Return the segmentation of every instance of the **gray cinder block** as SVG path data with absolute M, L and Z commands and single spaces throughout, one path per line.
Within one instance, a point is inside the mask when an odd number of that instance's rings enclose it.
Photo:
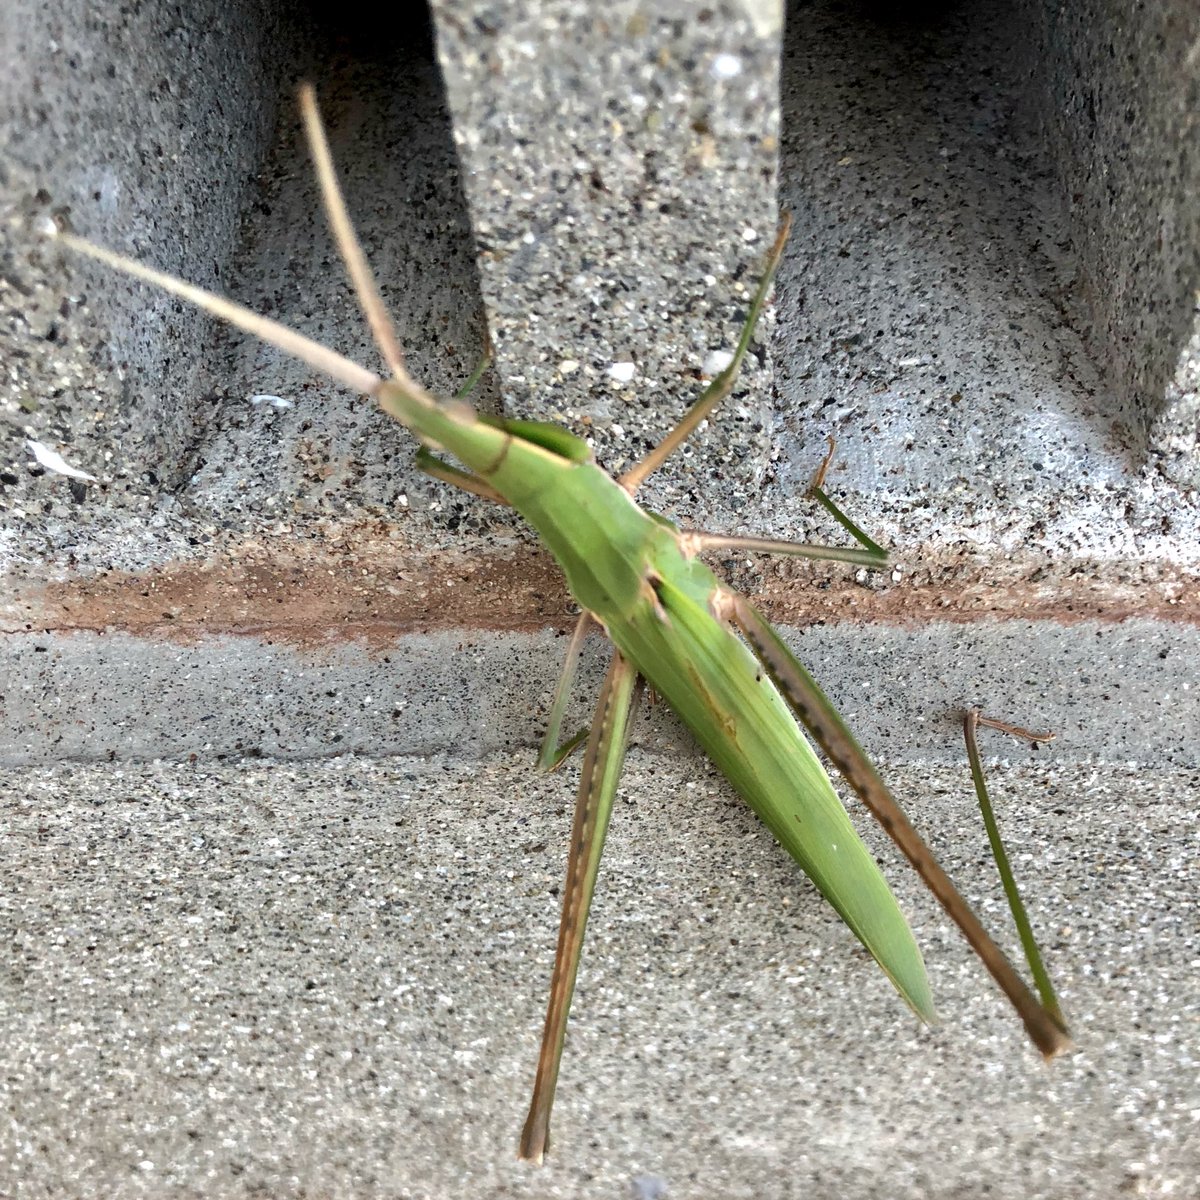
M 775 300 L 735 397 L 648 496 L 673 518 L 814 541 L 837 532 L 804 496 L 829 434 L 839 440 L 828 486 L 898 552 L 895 575 L 864 582 L 733 560 L 745 585 L 777 596 L 786 621 L 896 622 L 929 620 L 931 590 L 956 612 L 1068 620 L 1185 615 L 1200 556 L 1197 503 L 1116 433 L 1154 423 L 1089 356 L 1078 279 L 1121 256 L 1073 257 L 1090 225 L 1067 223 L 1061 200 L 1071 156 L 1056 168 L 1039 138 L 1052 108 L 1048 79 L 1074 26 L 993 3 L 893 11 L 875 6 L 796 5 L 782 31 L 776 5 L 596 6 L 435 3 L 432 17 L 351 24 L 337 11 L 251 4 L 235 10 L 5 6 L 16 70 L 5 78 L 5 466 L 0 474 L 8 629 L 69 628 L 104 624 L 81 593 L 49 605 L 36 587 L 46 576 L 124 572 L 146 603 L 126 629 L 151 641 L 180 616 L 139 573 L 199 561 L 208 607 L 188 617 L 216 636 L 270 621 L 238 591 L 255 574 L 318 594 L 328 575 L 380 622 L 420 571 L 479 574 L 506 575 L 522 534 L 513 518 L 429 483 L 411 470 L 411 441 L 370 407 L 248 340 L 198 323 L 188 309 L 22 239 L 22 221 L 37 211 L 67 209 L 80 230 L 227 291 L 369 363 L 376 361 L 323 227 L 289 94 L 296 75 L 316 75 L 349 201 L 419 377 L 446 393 L 468 374 L 490 325 L 499 367 L 481 402 L 569 421 L 616 467 L 666 431 L 735 336 L 776 218 L 775 187 L 797 221 Z M 549 593 L 506 626 L 526 635 L 569 620 L 566 598 Z M 88 486 L 30 469 L 32 437 L 100 480 Z M 1175 361 L 1177 343 L 1144 325 L 1139 354 Z M 842 607 L 805 606 L 804 595 L 833 586 Z M 1180 199 L 1174 248 L 1185 262 L 1187 205 Z M 1087 669 L 1087 639 L 1077 639 L 1065 671 Z M 439 622 L 482 619 L 449 599 Z M 467 744 L 468 726 L 447 722 L 447 743 Z M 1170 123 L 1147 124 L 1169 156 Z M 1114 297 L 1149 286 L 1128 271 Z M 197 715 L 229 693 L 218 680 Z M 160 642 L 149 658 L 169 664 L 174 650 Z M 1182 375 L 1174 413 L 1190 404 Z
M 1189 488 L 1200 486 L 1200 412 L 1197 291 L 1200 287 L 1200 145 L 1195 124 L 1200 105 L 1200 10 L 1188 2 L 1134 5 L 1105 0 L 1066 4 L 1044 1 L 1026 5 L 1035 54 L 1030 68 L 1048 152 L 1067 209 L 1080 286 L 1091 320 L 1089 345 L 1106 382 L 1123 400 L 1125 432 L 1177 482 Z
M 82 262 L 63 270 L 56 254 L 32 241 L 27 224 L 35 213 L 51 210 L 103 241 L 209 286 L 221 287 L 257 173 L 276 125 L 278 82 L 301 44 L 295 30 L 270 3 L 100 6 L 73 0 L 52 7 L 17 0 L 2 7 L 5 70 L 0 78 L 0 210 L 4 219 L 4 356 L 9 365 L 4 392 L 4 458 L 25 486 L 26 435 L 56 445 L 92 474 L 111 478 L 113 496 L 156 492 L 146 472 L 175 486 L 182 481 L 189 447 L 204 436 L 209 410 L 198 400 L 208 321 L 168 299 Z M 4 497 L 17 505 L 43 491 L 9 483 Z
M 597 5 L 585 0 L 518 0 L 466 4 L 435 0 L 438 40 L 480 253 L 481 279 L 507 401 L 513 410 L 583 426 L 610 470 L 637 460 L 690 405 L 723 352 L 731 352 L 777 222 L 778 62 L 783 7 L 775 0 L 674 0 L 670 3 Z M 719 477 L 722 489 L 755 492 L 767 465 L 771 377 L 764 349 L 746 363 L 737 398 L 716 429 L 666 473 L 668 495 Z

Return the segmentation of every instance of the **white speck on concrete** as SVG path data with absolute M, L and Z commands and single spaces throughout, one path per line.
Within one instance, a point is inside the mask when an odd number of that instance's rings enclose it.
M 27 439 L 27 443 L 38 463 L 48 470 L 68 477 L 87 481 L 96 482 L 96 477 L 69 464 L 55 451 L 38 441 L 31 439 Z
M 716 56 L 711 65 L 710 72 L 716 79 L 732 79 L 742 72 L 742 62 L 735 54 L 723 53 Z
M 734 356 L 732 352 L 725 350 L 711 351 L 706 357 L 702 366 L 702 372 L 709 377 L 716 376 L 729 367 L 733 360 Z

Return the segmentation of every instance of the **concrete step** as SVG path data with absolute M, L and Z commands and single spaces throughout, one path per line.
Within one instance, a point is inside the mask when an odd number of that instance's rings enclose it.
M 1080 1048 L 1046 1068 L 964 945 L 893 853 L 868 829 L 924 947 L 943 1024 L 923 1029 L 751 814 L 703 763 L 632 750 L 601 873 L 556 1108 L 554 1153 L 541 1171 L 513 1161 L 533 1072 L 550 967 L 572 801 L 569 777 L 537 778 L 525 753 L 466 763 L 442 757 L 32 768 L 3 774 L 6 980 L 0 993 L 8 1119 L 0 1130 L 0 1189 L 13 1195 L 286 1195 L 786 1197 L 796 1195 L 1045 1198 L 1187 1195 L 1195 1176 L 1197 854 L 1194 771 L 1063 766 L 1052 746 L 1034 761 L 990 767 L 991 786 L 1016 869 Z M 1012 942 L 964 764 L 899 767 L 886 772 L 949 869 L 1005 943 Z

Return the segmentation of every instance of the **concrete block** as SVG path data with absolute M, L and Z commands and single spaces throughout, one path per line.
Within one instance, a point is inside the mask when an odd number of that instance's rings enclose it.
M 109 482 L 100 504 L 146 516 L 163 486 L 168 493 L 185 482 L 189 451 L 205 435 L 209 412 L 200 398 L 207 321 L 167 299 L 81 262 L 61 267 L 57 255 L 31 238 L 29 222 L 50 210 L 67 217 L 89 236 L 210 286 L 221 286 L 276 123 L 280 84 L 301 43 L 295 29 L 268 3 L 100 7 L 72 0 L 52 8 L 16 0 L 1 13 L 6 65 L 0 84 L 0 210 L 4 231 L 4 360 L 3 433 L 6 510 L 44 507 L 46 484 L 29 482 L 27 436 L 57 447 L 75 465 Z
M 1200 153 L 1194 125 L 1200 105 L 1200 13 L 1189 3 L 1131 5 L 1108 0 L 1062 5 L 1043 1 L 1025 5 L 1031 76 L 1049 162 L 1069 216 L 1069 228 L 1078 271 L 1077 288 L 1089 319 L 1088 347 L 1108 386 L 1120 400 L 1119 419 L 1133 448 L 1144 449 L 1168 476 L 1189 489 L 1200 486 L 1200 408 L 1197 293 L 1200 288 Z
M 615 471 L 641 457 L 683 413 L 722 354 L 732 352 L 766 250 L 777 228 L 778 52 L 783 13 L 779 0 L 677 0 L 664 4 L 617 3 L 600 9 L 585 0 L 518 0 L 467 4 L 438 0 L 432 6 L 480 255 L 481 279 L 509 411 L 585 426 L 601 461 Z M 769 319 L 763 323 L 762 349 L 747 362 L 735 403 L 651 493 L 659 506 L 719 478 L 721 491 L 744 494 L 740 507 L 756 494 L 768 462 L 770 413 Z
M 78 1195 L 492 1195 L 1075 1197 L 1185 1194 L 1194 1177 L 1195 862 L 1187 840 L 1194 783 L 1200 514 L 1188 474 L 1194 380 L 1179 372 L 1170 404 L 1157 402 L 1187 337 L 1196 212 L 1186 90 L 1193 45 L 1184 4 L 1149 12 L 1003 5 L 794 5 L 782 35 L 774 3 L 433 2 L 433 22 L 399 11 L 386 23 L 337 6 L 17 3 L 0 6 L 9 71 L 0 81 L 3 409 L 0 760 L 28 765 L 3 777 L 6 968 L 0 987 L 9 1122 L 0 1131 L 0 1192 Z M 572 604 L 516 520 L 414 474 L 409 440 L 359 400 L 152 294 L 59 256 L 27 236 L 30 217 L 67 208 L 78 230 L 232 293 L 368 362 L 375 361 L 323 229 L 288 93 L 299 74 L 317 78 L 350 203 L 419 377 L 448 392 L 470 371 L 489 325 L 499 358 L 479 403 L 569 421 L 615 466 L 670 427 L 736 331 L 781 199 L 797 219 L 775 302 L 732 403 L 649 494 L 680 522 L 812 540 L 837 532 L 805 495 L 829 434 L 839 440 L 826 487 L 897 553 L 886 577 L 724 555 L 721 565 L 785 627 L 975 900 L 998 923 L 952 714 L 969 702 L 1061 733 L 1050 751 L 1009 750 L 997 787 L 1082 1050 L 1048 1074 L 912 879 L 896 873 L 932 966 L 946 1025 L 919 1030 L 764 834 L 661 712 L 638 729 L 606 862 L 558 1109 L 558 1156 L 540 1173 L 512 1162 L 549 966 L 571 784 L 528 774 Z M 99 478 L 88 484 L 31 466 L 30 438 Z M 1094 140 L 1059 100 L 1099 96 Z M 590 654 L 573 720 L 584 720 L 602 656 Z
M 1021 105 L 1030 92 L 1024 19 L 1001 4 L 883 16 L 878 10 L 799 6 L 782 41 L 781 110 L 774 105 L 779 14 L 771 7 L 637 9 L 534 8 L 515 2 L 484 8 L 435 5 L 436 38 L 447 85 L 433 63 L 433 26 L 399 13 L 385 30 L 336 15 L 250 7 L 235 38 L 196 9 L 194 30 L 166 12 L 88 22 L 81 8 L 8 10 L 26 73 L 7 122 L 11 370 L 2 540 L 8 563 L 6 628 L 79 647 L 81 673 L 99 668 L 87 634 L 111 627 L 148 640 L 144 661 L 174 662 L 172 623 L 215 645 L 282 626 L 324 629 L 350 652 L 364 622 L 404 660 L 404 638 L 423 632 L 420 604 L 437 605 L 437 625 L 530 635 L 569 623 L 571 605 L 513 517 L 413 473 L 408 438 L 367 406 L 263 348 L 218 329 L 196 339 L 173 304 L 56 256 L 20 233 L 19 216 L 68 207 L 77 227 L 187 270 L 230 290 L 366 361 L 375 361 L 322 225 L 288 96 L 292 75 L 317 73 L 350 203 L 420 377 L 448 392 L 470 371 L 489 321 L 500 359 L 480 402 L 573 421 L 610 463 L 664 431 L 700 387 L 696 364 L 733 337 L 771 223 L 776 149 L 796 228 L 777 288 L 778 336 L 758 340 L 741 390 L 649 499 L 682 523 L 820 541 L 836 531 L 805 493 L 830 435 L 839 439 L 827 487 L 898 553 L 895 572 L 880 580 L 727 556 L 724 564 L 787 625 L 875 623 L 902 663 L 915 644 L 898 626 L 939 618 L 1190 622 L 1200 561 L 1197 499 L 1160 475 L 1119 434 L 1122 394 L 1095 372 L 1069 300 L 1076 271 L 1052 170 Z M 203 132 L 164 145 L 187 173 L 137 173 L 162 130 L 139 116 L 141 95 L 174 78 L 169 124 Z M 61 727 L 23 708 L 6 736 L 11 747 L 60 746 Z M 90 485 L 28 468 L 32 436 L 101 480 Z M 157 319 L 182 332 L 186 346 L 135 356 L 122 329 L 149 330 Z M 1105 676 L 1098 643 L 1076 637 L 1064 675 Z M 314 659 L 286 637 L 269 659 L 293 679 L 307 678 Z M 243 678 L 234 672 L 181 715 L 194 728 Z M 628 389 L 607 373 L 622 344 L 639 373 Z M 447 745 L 480 745 L 466 716 L 445 727 Z M 547 669 L 530 672 L 526 712 L 539 711 Z M 97 756 L 124 742 L 106 735 L 72 752 Z M 272 143 L 264 116 L 278 100 L 284 123 Z M 565 372 L 558 347 L 590 345 Z M 480 691 L 460 710 L 504 708 Z M 239 218 L 257 154 L 259 191 Z M 110 711 L 137 712 L 147 701 L 136 691 Z M 285 751 L 266 721 L 253 740 Z M 68 82 L 34 105 L 54 70 Z M 1175 642 L 1168 628 L 1148 634 L 1146 648 Z M 332 745 L 333 727 L 293 745 Z M 778 390 L 766 409 L 772 346 Z M 1153 737 L 1123 754 L 1158 754 Z M 1139 700 L 1119 720 L 1139 729 Z M 136 752 L 176 753 L 169 739 Z M 460 677 L 452 662 L 435 689 Z

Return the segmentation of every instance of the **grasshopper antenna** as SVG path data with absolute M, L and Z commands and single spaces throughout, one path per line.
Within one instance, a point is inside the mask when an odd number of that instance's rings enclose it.
M 42 234 L 59 242 L 74 251 L 101 262 L 118 271 L 141 280 L 175 296 L 307 363 L 315 369 L 359 393 L 379 397 L 384 385 L 378 376 L 341 355 L 293 330 L 242 305 L 147 266 L 60 229 L 51 220 L 41 227 Z M 434 402 L 406 378 L 401 386 L 420 394 L 423 404 Z
M 393 378 L 407 382 L 409 377 L 405 367 L 403 351 L 371 270 L 351 222 L 338 181 L 313 85 L 305 82 L 299 88 L 299 102 L 307 139 L 314 162 L 324 207 L 335 241 L 376 344 Z

